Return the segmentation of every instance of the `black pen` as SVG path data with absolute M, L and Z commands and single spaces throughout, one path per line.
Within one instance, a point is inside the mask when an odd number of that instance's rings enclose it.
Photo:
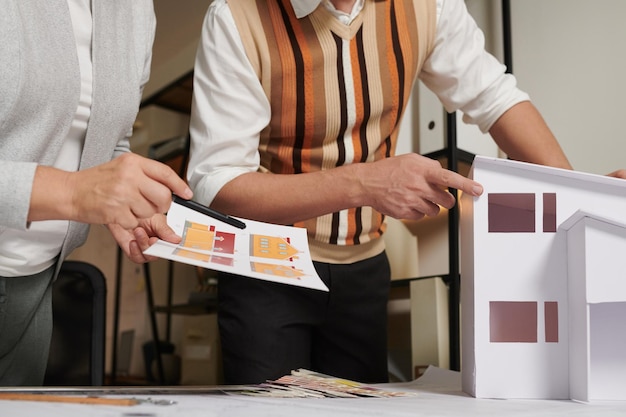
M 191 200 L 186 200 L 176 195 L 173 195 L 173 201 L 176 203 L 198 212 L 206 215 L 240 229 L 245 229 L 246 225 L 244 222 L 212 209 L 208 207 Z

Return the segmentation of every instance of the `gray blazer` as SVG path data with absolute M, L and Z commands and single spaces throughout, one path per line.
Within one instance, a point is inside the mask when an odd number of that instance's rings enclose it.
M 80 88 L 79 66 L 67 0 L 0 0 L 0 123 L 0 239 L 5 228 L 25 229 L 34 174 L 37 164 L 50 165 L 54 162 L 69 128 L 78 104 Z M 156 24 L 152 0 L 93 0 L 93 47 L 92 51 L 93 71 L 93 100 L 80 169 L 88 168 L 108 161 L 120 154 L 129 151 L 129 138 L 138 110 L 143 86 L 149 77 L 151 52 Z M 86 240 L 88 229 L 87 225 L 71 222 L 61 253 L 61 259 Z

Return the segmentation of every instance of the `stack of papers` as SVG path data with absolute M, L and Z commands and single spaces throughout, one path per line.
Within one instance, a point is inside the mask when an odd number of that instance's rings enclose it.
M 377 398 L 404 397 L 415 396 L 415 392 L 394 391 L 366 385 L 354 381 L 338 378 L 304 369 L 293 370 L 290 375 L 283 376 L 277 380 L 243 388 L 235 391 L 230 390 L 226 393 L 254 396 L 288 398 L 360 398 L 364 397 Z

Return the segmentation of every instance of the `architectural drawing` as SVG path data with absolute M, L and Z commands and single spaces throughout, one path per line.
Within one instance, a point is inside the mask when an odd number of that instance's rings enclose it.
M 305 229 L 245 220 L 246 227 L 242 229 L 173 202 L 167 216 L 168 225 L 183 238 L 178 245 L 160 241 L 149 248 L 146 254 L 202 267 L 265 280 L 327 291 L 328 290 L 315 271 L 308 249 L 308 242 Z
M 266 274 L 278 277 L 298 279 L 302 276 L 305 275 L 302 271 L 295 268 L 282 265 L 271 264 L 260 262 L 251 262 L 250 265 L 252 270 L 257 272 Z
M 185 221 L 185 225 L 182 238 L 181 246 L 185 248 L 229 254 L 234 254 L 235 238 L 235 233 L 228 233 L 217 230 L 215 225 L 207 225 L 199 223 L 195 223 L 190 221 Z
M 259 235 L 256 234 L 251 236 L 250 243 L 251 241 L 251 246 L 250 250 L 251 256 L 264 258 L 284 260 L 293 260 L 297 255 L 299 251 L 291 245 L 289 238 L 271 236 Z

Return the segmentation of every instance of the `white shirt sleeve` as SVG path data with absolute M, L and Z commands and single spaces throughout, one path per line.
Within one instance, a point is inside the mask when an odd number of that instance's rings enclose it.
M 231 180 L 244 173 L 258 171 L 260 160 L 258 149 L 260 133 L 268 124 L 270 119 L 270 105 L 259 80 L 246 55 L 242 42 L 226 0 L 215 0 L 210 5 L 203 24 L 200 43 L 197 53 L 194 72 L 194 91 L 190 124 L 191 146 L 191 154 L 187 176 L 190 185 L 194 192 L 194 199 L 203 204 L 210 204 L 220 189 Z
M 434 49 L 426 61 L 419 77 L 439 98 L 448 112 L 459 110 L 463 112 L 463 120 L 467 123 L 478 125 L 482 132 L 486 133 L 501 115 L 508 109 L 519 102 L 529 100 L 529 96 L 516 87 L 516 80 L 513 75 L 505 73 L 505 66 L 485 50 L 484 35 L 468 12 L 463 0 L 437 0 L 438 15 L 437 28 Z

